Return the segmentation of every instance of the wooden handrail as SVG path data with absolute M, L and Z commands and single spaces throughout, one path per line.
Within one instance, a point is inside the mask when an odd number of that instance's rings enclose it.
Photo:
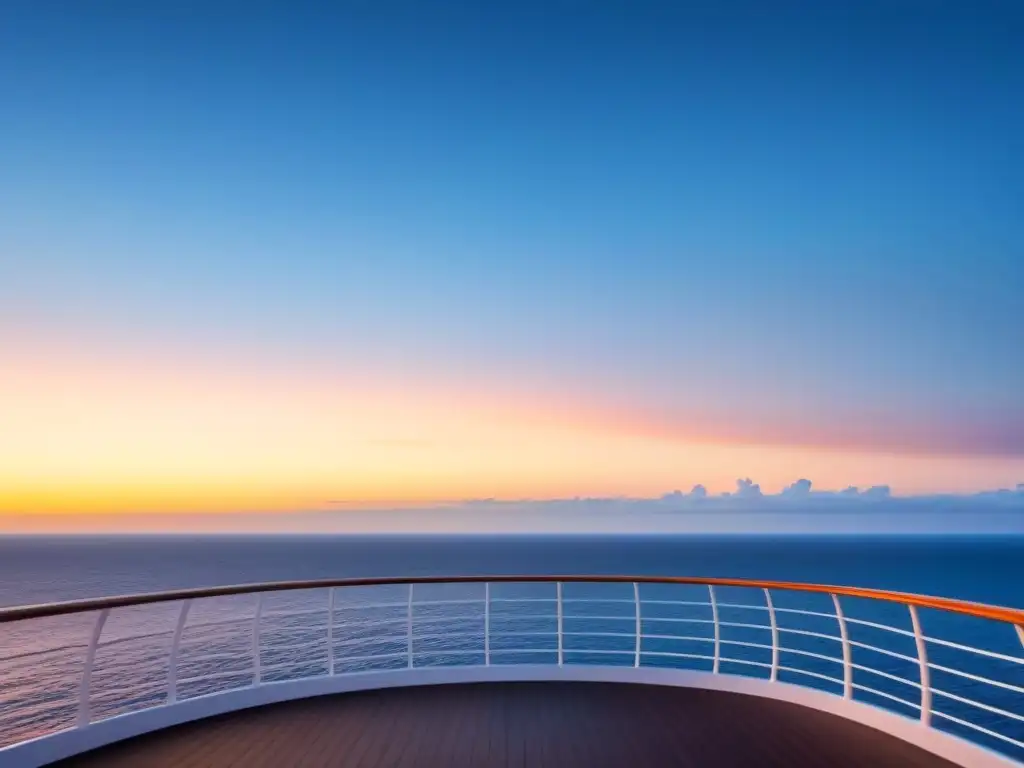
M 626 575 L 513 575 L 357 578 L 269 582 L 188 589 L 49 603 L 0 609 L 0 623 L 65 615 L 83 612 L 182 600 L 268 592 L 345 587 L 422 584 L 468 583 L 642 583 L 736 587 L 787 590 L 880 600 L 945 611 L 1024 626 L 1024 610 L 966 601 L 887 590 L 794 582 L 744 579 Z

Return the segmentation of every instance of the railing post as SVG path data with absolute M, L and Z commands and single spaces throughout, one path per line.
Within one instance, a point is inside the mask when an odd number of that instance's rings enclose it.
M 777 682 L 780 662 L 779 658 L 780 654 L 779 631 L 777 621 L 777 617 L 770 592 L 767 588 L 764 588 L 764 593 L 769 616 L 772 638 L 772 655 L 770 675 L 770 682 Z
M 413 644 L 413 615 L 414 585 L 410 582 L 408 593 L 407 622 L 407 668 L 412 669 L 414 665 Z
M 485 666 L 490 666 L 491 662 L 490 657 L 490 582 L 485 582 L 485 589 L 484 634 L 484 644 Z
M 721 647 L 719 614 L 715 591 L 713 585 L 708 585 L 714 629 L 714 647 L 713 672 L 715 674 L 719 673 L 720 663 L 720 645 Z
M 853 691 L 852 674 L 853 670 L 852 665 L 852 648 L 849 641 L 848 630 L 848 626 L 837 594 L 831 594 L 839 627 L 842 646 L 844 674 L 844 691 L 843 695 L 845 699 L 852 699 Z
M 192 601 L 191 599 L 187 599 L 182 602 L 173 637 L 169 656 L 168 677 L 168 689 L 166 701 L 170 705 L 177 701 L 177 671 L 180 643 Z
M 919 661 L 921 693 L 921 722 L 925 725 L 930 725 L 931 719 L 931 699 L 932 699 L 926 642 L 922 629 L 917 609 L 915 605 L 908 605 L 914 633 Z
M 84 662 L 82 678 L 80 686 L 79 706 L 77 720 L 77 727 L 83 728 L 89 725 L 91 718 L 90 697 L 91 679 L 97 650 L 103 629 L 111 610 L 107 608 L 100 611 L 97 617 Z
M 641 609 L 639 591 L 639 584 L 635 581 L 633 585 L 635 609 L 635 626 L 636 638 L 635 647 L 634 668 L 640 668 L 642 636 L 642 628 Z
M 253 665 L 253 687 L 257 686 L 261 684 L 262 669 L 261 665 L 260 638 L 261 620 L 263 608 L 263 602 L 264 594 L 258 592 L 253 624 L 252 643 Z
M 335 658 L 333 636 L 335 613 L 336 588 L 328 588 L 328 617 L 327 630 L 328 670 L 329 676 L 335 675 Z
M 1021 643 L 1024 647 L 1024 626 L 1020 625 L 1015 625 L 1016 632 Z
M 558 666 L 562 667 L 564 663 L 563 632 L 563 597 L 562 595 L 563 589 L 561 581 L 556 583 L 557 609 L 557 654 Z

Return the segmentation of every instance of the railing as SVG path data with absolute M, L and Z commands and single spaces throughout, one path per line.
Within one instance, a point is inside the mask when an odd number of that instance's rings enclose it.
M 954 737 L 1017 760 L 1024 759 L 1024 611 L 933 597 L 858 588 L 730 579 L 572 576 L 521 576 L 343 580 L 254 584 L 79 601 L 0 610 L 0 764 L 29 740 L 89 731 L 100 724 L 142 712 L 170 712 L 195 701 L 276 688 L 286 698 L 333 690 L 334 681 L 433 670 L 499 670 L 526 666 L 551 668 L 552 677 L 601 668 L 621 668 L 626 677 L 654 671 L 703 673 L 682 684 L 711 685 L 714 680 L 759 680 L 759 696 L 802 688 L 856 706 L 871 705 L 917 721 L 917 728 L 940 739 Z M 156 717 L 146 729 L 174 722 Z M 233 708 L 255 702 L 242 696 Z

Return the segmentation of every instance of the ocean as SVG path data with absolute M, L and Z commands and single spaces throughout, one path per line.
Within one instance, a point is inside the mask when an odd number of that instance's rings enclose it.
M 246 536 L 0 537 L 0 607 L 169 589 L 269 581 L 352 577 L 544 574 L 614 574 L 751 578 L 880 588 L 1024 607 L 1024 537 L 614 536 Z M 76 616 L 0 625 L 0 745 L 70 726 L 75 718 L 82 655 L 93 617 Z M 929 642 L 930 662 L 1006 683 L 996 687 L 933 669 L 931 685 L 949 696 L 935 695 L 935 710 L 1024 742 L 1024 651 L 1010 626 L 923 610 L 924 634 L 990 650 L 997 656 L 980 656 Z M 93 714 L 99 718 L 159 703 L 166 691 L 168 646 L 178 611 L 172 604 L 114 611 L 106 627 L 94 674 Z M 842 605 L 852 624 L 855 697 L 915 717 L 920 694 L 916 652 L 906 607 L 850 598 Z M 256 599 L 252 595 L 198 601 L 189 616 L 177 674 L 182 698 L 249 684 L 252 680 L 251 629 Z M 402 588 L 378 587 L 338 591 L 333 640 L 335 672 L 388 668 L 405 664 L 405 593 Z M 326 589 L 268 595 L 260 634 L 263 682 L 327 673 Z M 703 669 L 710 666 L 711 621 L 706 587 L 643 586 L 644 663 Z M 633 663 L 633 610 L 631 585 L 567 585 L 565 663 Z M 813 614 L 779 613 L 786 648 L 780 679 L 834 691 L 842 674 L 834 607 L 827 596 L 774 591 L 775 608 Z M 480 600 L 480 585 L 417 588 L 416 664 L 481 663 L 483 609 L 471 603 L 436 604 L 436 600 Z M 492 588 L 492 663 L 551 662 L 556 651 L 552 585 L 500 585 Z M 717 597 L 722 603 L 722 672 L 766 677 L 771 656 L 762 591 L 722 588 Z M 939 716 L 934 724 L 1022 758 L 1024 750 Z M 893 625 L 904 633 L 881 632 L 870 623 Z
M 898 590 L 1024 607 L 1024 537 L 1002 536 L 977 537 L 725 536 L 479 536 L 409 537 L 393 536 L 264 536 L 0 537 L 0 607 L 168 589 L 278 580 L 384 576 L 516 574 L 632 574 L 751 578 L 824 583 Z

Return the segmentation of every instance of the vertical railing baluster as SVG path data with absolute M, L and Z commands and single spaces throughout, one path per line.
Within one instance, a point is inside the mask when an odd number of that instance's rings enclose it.
M 558 666 L 562 667 L 564 663 L 563 632 L 563 590 L 561 582 L 557 582 L 556 586 L 557 606 L 557 656 Z
M 639 584 L 635 581 L 633 585 L 635 609 L 635 630 L 636 636 L 635 645 L 634 668 L 640 668 L 642 637 L 642 626 L 641 609 L 639 591 Z
M 921 722 L 925 725 L 930 725 L 931 719 L 931 702 L 932 698 L 926 641 L 922 629 L 917 609 L 915 605 L 908 605 L 914 633 L 919 662 L 921 693 Z
M 169 705 L 177 702 L 177 672 L 180 643 L 192 601 L 191 599 L 185 599 L 182 603 L 171 645 L 168 664 L 168 689 L 166 701 Z
M 485 603 L 484 620 L 484 644 L 485 666 L 490 666 L 491 662 L 490 655 L 490 585 L 488 581 L 485 585 L 485 594 L 484 599 Z
M 720 667 L 720 650 L 721 644 L 718 606 L 714 586 L 708 585 L 713 622 L 714 634 L 714 644 L 713 673 L 718 674 Z
M 853 691 L 852 674 L 853 670 L 852 665 L 852 648 L 849 641 L 848 626 L 838 596 L 830 593 L 831 598 L 832 598 L 839 627 L 842 646 L 844 674 L 844 691 L 843 695 L 845 699 L 852 699 Z
M 770 592 L 767 588 L 763 588 L 769 617 L 772 636 L 772 651 L 770 677 L 770 681 L 774 682 L 778 680 L 780 650 L 779 635 L 779 631 L 777 621 L 777 617 Z
M 408 592 L 407 623 L 407 668 L 412 669 L 414 665 L 413 642 L 413 615 L 414 585 L 410 582 Z
M 264 593 L 258 593 L 254 616 L 252 638 L 253 670 L 253 680 L 252 685 L 255 687 L 261 685 L 262 671 L 262 667 L 260 647 L 261 621 L 263 609 Z
M 1024 647 L 1024 626 L 1020 625 L 1015 625 L 1016 632 L 1021 643 Z
M 328 602 L 327 644 L 328 656 L 328 671 L 330 676 L 335 675 L 335 654 L 333 633 L 334 631 L 334 625 L 336 601 L 336 589 L 332 587 L 327 590 L 329 595 Z
M 110 612 L 110 608 L 105 608 L 98 613 L 84 662 L 82 679 L 80 685 L 79 706 L 77 718 L 77 727 L 82 728 L 89 726 L 91 718 L 90 694 L 92 673 L 96 654 L 102 632 Z

